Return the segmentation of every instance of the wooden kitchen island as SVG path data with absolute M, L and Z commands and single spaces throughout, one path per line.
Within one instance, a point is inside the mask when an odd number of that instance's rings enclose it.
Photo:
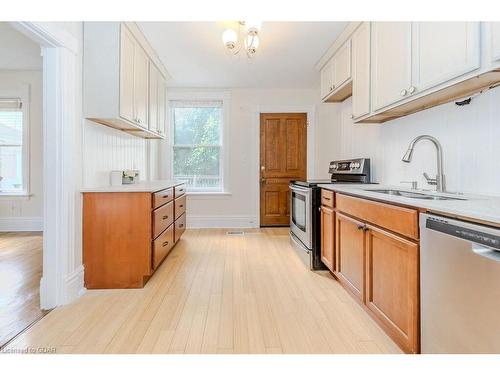
M 84 281 L 86 289 L 133 288 L 142 288 L 179 240 L 186 227 L 186 205 L 185 184 L 177 181 L 151 181 L 130 185 L 112 186 L 101 188 L 91 188 L 83 191 L 83 247 Z

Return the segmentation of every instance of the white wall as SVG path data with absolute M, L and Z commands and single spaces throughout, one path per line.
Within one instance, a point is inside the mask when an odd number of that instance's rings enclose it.
M 32 195 L 28 198 L 22 197 L 11 198 L 5 197 L 0 197 L 0 230 L 42 230 L 43 203 L 43 128 L 42 105 L 43 107 L 42 92 L 42 73 L 40 70 L 30 71 L 14 71 L 2 70 L 0 73 L 0 90 L 16 89 L 20 87 L 24 87 L 29 86 L 30 94 L 29 116 L 30 138 L 30 158 L 29 193 Z
M 326 122 L 338 111 L 334 108 L 319 103 L 319 90 L 247 89 L 231 89 L 230 94 L 230 108 L 228 128 L 229 163 L 228 178 L 230 195 L 218 196 L 209 195 L 203 196 L 192 195 L 188 197 L 187 211 L 188 226 L 201 226 L 250 227 L 257 225 L 258 211 L 258 157 L 259 147 L 258 114 L 275 108 L 279 110 L 290 110 L 298 108 L 312 109 L 315 122 L 309 125 L 315 128 Z M 309 162 L 308 174 L 311 179 L 328 170 L 328 156 L 334 153 L 332 147 L 328 147 L 328 152 L 323 155 L 316 155 L 317 146 L 312 146 L 309 151 Z M 309 129 L 308 136 L 313 138 L 307 142 L 311 145 L 315 145 L 318 141 L 316 136 L 315 129 Z M 171 178 L 169 163 L 165 164 L 162 171 L 165 178 Z M 171 89 L 168 94 L 175 95 L 176 90 Z
M 374 180 L 381 183 L 400 185 L 400 181 L 417 180 L 421 188 L 435 188 L 426 184 L 421 173 L 426 172 L 432 176 L 436 174 L 436 153 L 432 144 L 428 142 L 419 143 L 415 149 L 413 160 L 410 164 L 403 163 L 401 159 L 410 141 L 418 135 L 427 134 L 434 136 L 442 143 L 444 155 L 444 170 L 447 180 L 447 190 L 500 196 L 500 174 L 498 168 L 500 157 L 500 148 L 498 144 L 500 137 L 500 89 L 496 88 L 475 97 L 470 105 L 462 107 L 449 103 L 382 124 L 353 124 L 350 119 L 351 109 L 351 98 L 340 104 L 331 104 L 338 107 L 338 114 L 329 125 L 338 135 L 340 142 L 341 158 L 360 157 L 370 157 L 373 161 Z M 322 145 L 321 153 L 328 152 L 329 145 Z

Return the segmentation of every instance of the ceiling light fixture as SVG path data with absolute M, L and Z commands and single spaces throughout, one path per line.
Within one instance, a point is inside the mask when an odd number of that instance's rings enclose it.
M 225 47 L 232 54 L 237 56 L 244 46 L 248 58 L 250 58 L 254 56 L 260 44 L 259 35 L 262 23 L 256 20 L 249 21 L 238 21 L 238 31 L 231 29 L 226 29 L 222 35 L 222 40 Z

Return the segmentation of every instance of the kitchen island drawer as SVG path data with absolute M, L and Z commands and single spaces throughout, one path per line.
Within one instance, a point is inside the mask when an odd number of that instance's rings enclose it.
M 160 236 L 153 241 L 153 269 L 156 269 L 158 266 L 171 250 L 174 244 L 174 224 L 171 224 Z
M 180 185 L 175 187 L 175 198 L 177 198 L 185 194 L 186 192 L 186 185 L 184 184 Z
M 176 243 L 180 238 L 181 236 L 184 232 L 186 228 L 186 215 L 185 213 L 179 217 L 175 222 L 174 239 Z
M 329 190 L 323 189 L 321 189 L 321 205 L 331 208 L 335 207 L 334 206 L 334 192 Z
M 413 239 L 419 239 L 418 228 L 418 210 L 364 199 L 341 194 L 336 194 L 336 199 L 335 206 L 335 210 L 387 229 Z
M 153 208 L 157 208 L 173 200 L 174 198 L 174 193 L 173 188 L 169 188 L 155 193 L 153 195 Z
M 153 212 L 153 238 L 155 238 L 163 232 L 167 227 L 173 223 L 174 219 L 174 201 L 162 206 L 154 211 Z
M 181 197 L 176 199 L 175 200 L 175 217 L 176 219 L 186 212 L 186 197 L 185 195 Z

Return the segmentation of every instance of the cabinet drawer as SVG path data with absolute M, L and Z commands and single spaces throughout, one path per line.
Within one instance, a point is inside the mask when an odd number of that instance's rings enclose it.
M 184 184 L 175 187 L 175 198 L 177 198 L 185 194 L 186 190 L 186 185 Z
M 180 216 L 185 213 L 186 209 L 186 197 L 185 195 L 181 197 L 176 199 L 175 200 L 175 217 L 176 219 Z
M 345 213 L 389 230 L 403 235 L 410 238 L 418 239 L 418 210 L 381 203 L 360 198 L 337 194 L 336 199 L 336 210 Z
M 172 224 L 156 239 L 153 242 L 153 269 L 156 269 L 161 262 L 168 254 L 172 248 L 174 244 L 174 224 Z
M 174 196 L 173 188 L 169 188 L 171 189 L 167 189 L 154 193 L 153 196 L 153 208 L 157 208 L 173 200 Z
M 155 238 L 167 228 L 173 222 L 174 218 L 174 202 L 171 202 L 162 206 L 154 211 L 153 212 L 153 238 Z
M 321 192 L 321 205 L 331 208 L 335 207 L 334 206 L 334 195 L 333 191 L 322 189 Z
M 186 228 L 186 214 L 184 214 L 181 216 L 175 221 L 174 240 L 176 243 L 180 238 L 181 236 L 184 232 Z

